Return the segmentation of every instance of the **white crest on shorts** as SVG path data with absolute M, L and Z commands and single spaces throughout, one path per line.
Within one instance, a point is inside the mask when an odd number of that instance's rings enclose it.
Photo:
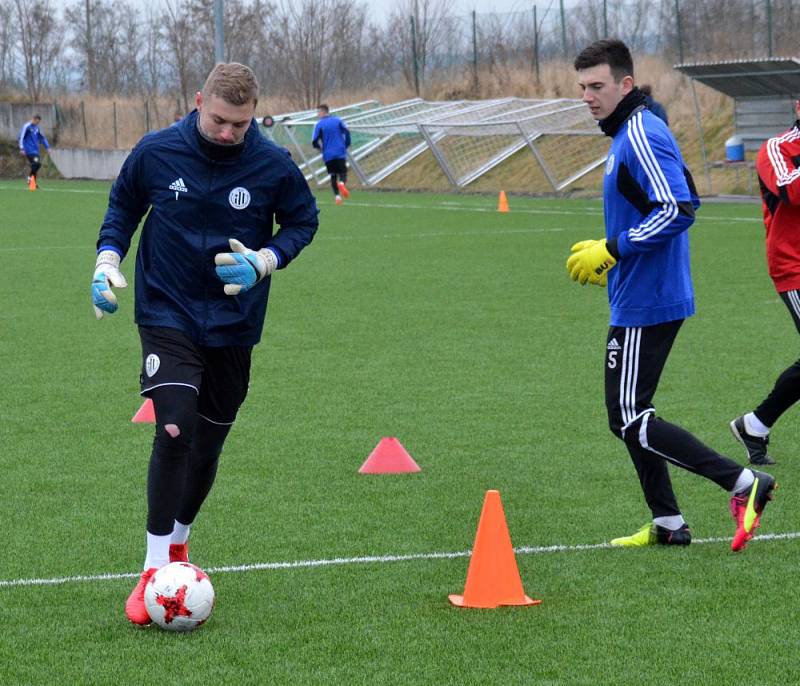
M 158 370 L 160 365 L 160 358 L 155 354 L 149 354 L 145 361 L 145 369 L 146 373 L 149 378 L 153 377 Z
M 228 200 L 231 206 L 235 209 L 239 210 L 244 209 L 249 206 L 251 197 L 249 191 L 242 187 L 236 187 L 230 192 Z

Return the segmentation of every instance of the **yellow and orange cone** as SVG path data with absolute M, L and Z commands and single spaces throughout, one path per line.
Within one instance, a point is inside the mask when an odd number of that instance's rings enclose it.
M 499 194 L 497 210 L 498 212 L 505 213 L 509 212 L 509 206 L 507 198 L 505 191 L 500 190 Z

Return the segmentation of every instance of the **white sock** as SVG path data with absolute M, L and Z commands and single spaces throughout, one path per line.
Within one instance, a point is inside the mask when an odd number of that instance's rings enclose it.
M 675 531 L 681 528 L 686 523 L 682 515 L 674 515 L 672 516 L 666 516 L 656 517 L 652 520 L 655 524 L 663 528 L 671 531 Z
M 770 431 L 769 427 L 764 425 L 753 412 L 751 412 L 744 415 L 744 427 L 748 434 L 759 437 L 765 437 L 769 435 Z
M 153 567 L 158 568 L 165 566 L 169 563 L 169 549 L 171 534 L 160 536 L 147 532 L 147 553 L 144 565 L 144 569 L 148 569 Z
M 733 494 L 735 495 L 750 488 L 754 482 L 755 478 L 753 473 L 750 469 L 744 468 L 737 480 L 732 491 Z
M 172 533 L 170 542 L 173 544 L 183 544 L 187 543 L 190 534 L 191 524 L 183 524 L 176 520 L 174 522 L 174 528 Z

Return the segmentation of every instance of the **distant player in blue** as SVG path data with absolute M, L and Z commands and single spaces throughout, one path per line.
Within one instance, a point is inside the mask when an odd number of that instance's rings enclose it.
M 305 179 L 287 151 L 261 136 L 254 119 L 259 84 L 251 69 L 239 63 L 217 64 L 194 99 L 197 109 L 169 127 L 145 135 L 127 157 L 109 195 L 108 208 L 99 233 L 92 297 L 97 319 L 116 312 L 119 306 L 112 287 L 123 288 L 127 283 L 120 270 L 140 221 L 145 217 L 136 254 L 135 316 L 142 348 L 141 393 L 154 403 L 156 424 L 147 480 L 147 547 L 143 573 L 124 606 L 127 618 L 136 625 L 151 623 L 144 602 L 144 588 L 157 569 L 174 561 L 188 561 L 188 538 L 191 527 L 214 483 L 220 454 L 249 388 L 252 350 L 261 338 L 273 273 L 286 268 L 311 241 L 318 227 L 316 203 Z M 261 452 L 259 445 L 251 445 L 250 451 Z
M 769 474 L 748 469 L 711 449 L 687 431 L 657 416 L 652 400 L 669 353 L 684 319 L 694 314 L 694 297 L 690 271 L 688 228 L 692 225 L 699 202 L 691 176 L 685 167 L 677 143 L 665 123 L 646 108 L 641 91 L 634 86 L 632 57 L 626 45 L 618 40 L 599 40 L 582 51 L 574 61 L 585 104 L 611 142 L 606 165 L 603 190 L 606 239 L 582 241 L 574 245 L 566 267 L 572 278 L 582 284 L 607 285 L 611 313 L 605 357 L 605 393 L 610 429 L 626 443 L 653 519 L 635 534 L 611 540 L 614 546 L 688 545 L 692 535 L 678 506 L 667 466 L 668 462 L 711 480 L 731 494 L 730 507 L 737 526 L 731 549 L 742 550 L 754 534 L 761 515 L 774 490 L 775 480 Z
M 37 189 L 37 173 L 41 166 L 40 157 L 40 145 L 43 145 L 48 152 L 51 149 L 48 141 L 39 128 L 41 117 L 39 114 L 34 114 L 31 120 L 23 125 L 19 133 L 18 142 L 20 153 L 26 157 L 30 165 L 30 172 L 27 178 L 28 185 L 33 190 Z
M 338 117 L 330 114 L 328 104 L 319 104 L 318 109 L 319 120 L 315 126 L 312 138 L 313 147 L 322 151 L 323 160 L 330 175 L 331 186 L 335 197 L 336 204 L 340 205 L 343 198 L 347 199 L 350 194 L 346 186 L 347 177 L 346 152 L 351 143 L 350 133 L 346 124 Z
M 669 125 L 668 115 L 665 107 L 659 102 L 655 100 L 652 94 L 652 86 L 648 84 L 643 84 L 640 89 L 645 99 L 645 106 L 654 114 L 662 120 L 665 124 Z

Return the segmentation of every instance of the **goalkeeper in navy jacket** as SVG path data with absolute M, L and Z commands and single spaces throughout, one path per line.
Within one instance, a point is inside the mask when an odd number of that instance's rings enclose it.
M 605 357 L 605 390 L 610 430 L 624 441 L 636 469 L 652 519 L 635 534 L 612 540 L 612 545 L 633 546 L 660 544 L 685 545 L 691 542 L 691 533 L 682 515 L 671 484 L 667 462 L 710 479 L 731 494 L 730 507 L 737 525 L 731 549 L 740 551 L 752 537 L 776 483 L 769 474 L 748 469 L 709 448 L 685 430 L 657 416 L 652 401 L 666 360 L 683 320 L 694 313 L 693 289 L 690 275 L 688 233 L 699 201 L 676 142 L 665 123 L 644 107 L 644 96 L 634 87 L 632 58 L 625 44 L 617 40 L 601 40 L 581 51 L 574 63 L 585 102 L 602 129 L 612 140 L 605 171 L 603 192 L 606 238 L 575 243 L 566 266 L 573 280 L 607 287 L 611 313 Z
M 316 203 L 303 176 L 286 151 L 260 136 L 253 118 L 259 89 L 254 73 L 243 64 L 217 64 L 196 99 L 197 110 L 169 128 L 146 135 L 131 152 L 111 190 L 108 209 L 100 231 L 92 294 L 97 317 L 117 311 L 117 299 L 111 288 L 127 285 L 119 269 L 139 222 L 147 212 L 136 258 L 136 319 L 142 344 L 141 391 L 154 403 L 156 426 L 147 482 L 147 551 L 142 575 L 126 604 L 126 616 L 136 625 L 150 622 L 144 603 L 144 588 L 154 571 L 171 561 L 188 561 L 188 532 L 214 481 L 219 455 L 248 389 L 252 348 L 261 338 L 272 272 L 286 267 L 312 239 L 318 226 Z M 273 219 L 281 229 L 273 234 Z

